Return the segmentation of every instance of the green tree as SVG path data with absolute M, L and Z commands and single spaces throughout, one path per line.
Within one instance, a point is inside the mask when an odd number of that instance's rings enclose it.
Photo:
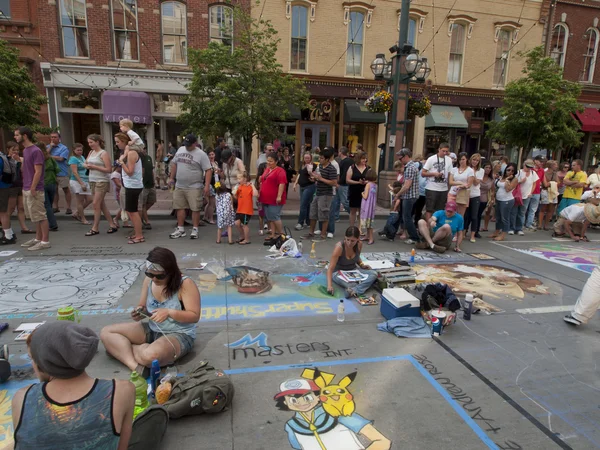
M 510 82 L 506 85 L 504 100 L 500 112 L 504 119 L 499 122 L 489 122 L 488 136 L 499 141 L 523 148 L 525 156 L 534 147 L 554 150 L 559 148 L 579 145 L 582 135 L 578 122 L 571 115 L 581 109 L 577 99 L 581 92 L 580 85 L 563 79 L 562 69 L 552 58 L 544 56 L 543 47 L 537 47 L 527 52 L 520 52 L 519 56 L 526 58 L 526 65 L 523 70 L 524 77 Z
M 0 128 L 13 129 L 18 126 L 29 126 L 37 130 L 42 131 L 39 115 L 39 108 L 46 103 L 46 97 L 40 94 L 37 87 L 32 81 L 28 69 L 19 65 L 18 58 L 18 50 L 10 45 L 4 40 L 0 40 Z
M 235 32 L 233 51 L 230 46 L 212 42 L 206 49 L 190 49 L 188 53 L 190 64 L 193 68 L 193 78 L 188 87 L 190 93 L 184 101 L 185 112 L 178 119 L 191 131 L 198 132 L 205 137 L 229 131 L 234 137 L 244 137 L 246 148 L 250 148 L 253 136 L 269 140 L 277 136 L 276 121 L 288 119 L 290 105 L 301 109 L 307 106 L 309 95 L 302 81 L 284 73 L 276 57 L 277 48 L 280 41 L 276 36 L 277 32 L 269 21 L 253 18 L 239 7 L 234 7 L 233 20 Z M 247 163 L 251 153 L 247 150 L 244 155 Z

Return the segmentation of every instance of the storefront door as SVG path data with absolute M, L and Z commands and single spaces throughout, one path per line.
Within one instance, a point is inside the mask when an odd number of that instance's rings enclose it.
M 331 127 L 329 124 L 301 124 L 301 145 L 310 144 L 314 150 L 315 146 L 321 148 L 331 145 L 330 135 L 330 131 Z

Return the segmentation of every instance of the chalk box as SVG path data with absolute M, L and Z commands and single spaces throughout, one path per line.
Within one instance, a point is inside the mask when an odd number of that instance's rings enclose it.
M 397 317 L 420 317 L 420 300 L 402 288 L 387 288 L 383 290 L 381 298 L 380 312 L 388 321 Z

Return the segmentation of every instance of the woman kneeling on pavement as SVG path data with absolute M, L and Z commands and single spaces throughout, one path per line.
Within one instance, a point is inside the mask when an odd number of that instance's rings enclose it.
M 149 253 L 144 268 L 146 277 L 144 281 L 139 303 L 131 315 L 135 323 L 125 323 L 110 325 L 102 329 L 100 337 L 108 353 L 123 363 L 130 369 L 143 373 L 145 367 L 150 367 L 153 360 L 157 359 L 161 366 L 169 365 L 189 352 L 193 347 L 196 336 L 196 325 L 200 318 L 200 293 L 194 281 L 188 277 L 182 275 L 173 252 L 167 248 L 156 247 Z M 149 318 L 148 322 L 138 323 L 145 318 Z
M 327 290 L 332 296 L 334 293 L 333 282 L 345 288 L 346 298 L 355 297 L 359 296 L 365 293 L 377 279 L 377 274 L 361 261 L 362 242 L 360 242 L 360 230 L 355 226 L 351 226 L 346 230 L 344 240 L 337 243 L 332 254 L 327 273 Z M 368 277 L 358 283 L 349 283 L 340 276 L 339 271 L 357 271 Z

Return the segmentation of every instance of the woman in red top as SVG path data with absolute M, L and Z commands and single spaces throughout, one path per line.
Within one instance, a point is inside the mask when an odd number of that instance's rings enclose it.
M 285 170 L 277 165 L 278 158 L 277 154 L 273 152 L 267 156 L 267 168 L 261 177 L 259 201 L 263 206 L 265 217 L 269 226 L 270 234 L 265 240 L 265 245 L 274 245 L 276 236 L 283 233 L 283 227 L 281 219 L 281 210 L 286 201 L 286 194 L 285 189 L 287 182 L 287 176 Z
M 236 221 L 235 223 L 239 230 L 241 238 L 237 244 L 244 245 L 250 244 L 250 232 L 248 224 L 253 214 L 253 197 L 258 197 L 258 192 L 255 187 L 250 181 L 250 177 L 246 171 L 241 176 L 241 182 L 234 189 L 234 194 L 238 200 L 237 207 Z

